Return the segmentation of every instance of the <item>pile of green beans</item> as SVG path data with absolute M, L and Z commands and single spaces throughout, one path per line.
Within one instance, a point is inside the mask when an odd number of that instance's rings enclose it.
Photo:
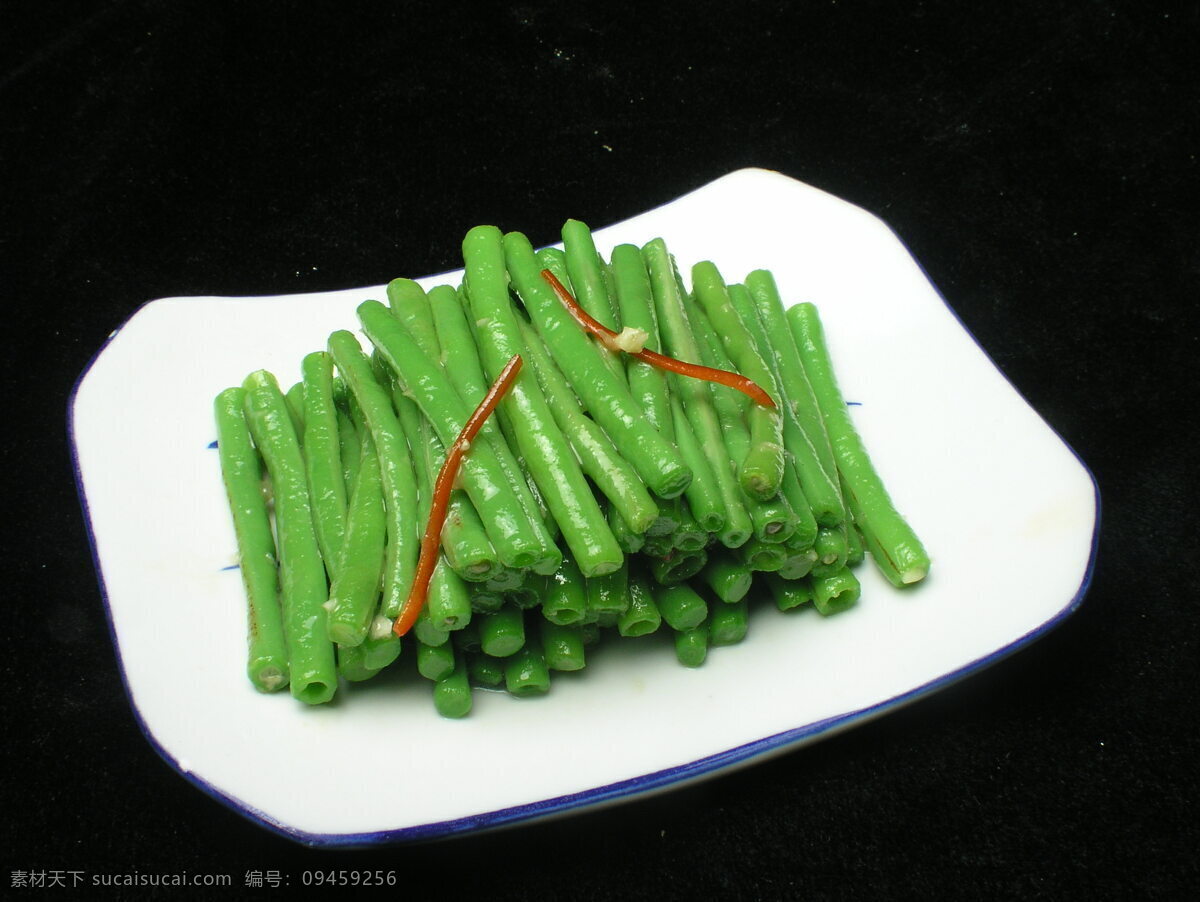
M 605 261 L 583 222 L 566 223 L 562 247 L 535 251 L 525 236 L 480 225 L 463 239 L 463 283 L 426 290 L 406 278 L 388 285 L 387 304 L 367 299 L 357 310 L 369 347 L 345 330 L 302 359 L 302 379 L 285 392 L 269 372 L 257 371 L 215 398 L 218 445 L 248 603 L 250 681 L 263 693 L 289 688 L 305 704 L 327 703 L 342 683 L 371 679 L 409 649 L 441 715 L 469 714 L 473 688 L 503 688 L 518 698 L 548 692 L 551 672 L 582 670 L 588 647 L 604 636 L 666 636 L 683 666 L 700 667 L 710 648 L 737 643 L 748 633 L 750 606 L 774 603 L 782 612 L 808 606 L 827 616 L 855 605 L 861 589 L 852 569 L 868 556 L 897 588 L 917 583 L 928 573 L 930 558 L 883 488 L 839 391 L 819 316 L 811 303 L 785 308 L 770 272 L 760 269 L 733 285 L 707 260 L 692 268 L 690 292 L 663 240 L 617 246 Z M 449 447 L 497 374 L 515 353 L 528 363 L 470 448 L 451 496 L 425 608 L 404 640 L 390 628 L 410 589 L 437 473 Z M 742 373 L 768 392 L 776 407 L 759 406 L 732 388 L 653 368 L 639 358 L 607 349 L 580 328 L 540 274 L 547 268 L 608 328 L 645 334 L 645 347 L 690 363 Z

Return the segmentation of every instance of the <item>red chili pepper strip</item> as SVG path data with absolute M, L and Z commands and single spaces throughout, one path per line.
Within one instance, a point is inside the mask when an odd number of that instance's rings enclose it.
M 756 383 L 737 373 L 686 362 L 648 349 L 643 349 L 632 354 L 652 366 L 690 377 L 721 384 L 741 392 L 761 406 L 774 409 L 776 405 L 767 392 Z M 550 270 L 546 269 L 541 273 L 574 318 L 584 330 L 595 336 L 605 347 L 614 352 L 624 351 L 617 342 L 618 334 L 590 316 Z
M 413 626 L 425 604 L 429 585 L 438 558 L 441 533 L 444 525 L 451 492 L 463 459 L 484 423 L 514 383 L 523 365 L 522 356 L 514 355 L 499 374 L 448 450 L 444 461 L 435 480 L 428 522 L 422 540 L 414 580 L 409 594 L 393 624 L 393 632 L 398 636 L 404 636 Z

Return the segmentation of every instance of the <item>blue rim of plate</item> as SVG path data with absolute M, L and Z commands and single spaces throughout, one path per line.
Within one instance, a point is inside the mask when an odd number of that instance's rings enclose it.
M 1045 424 L 1077 461 L 1092 482 L 1095 512 L 1089 557 L 1080 586 L 1065 607 L 1037 627 L 1004 646 L 938 678 L 876 704 L 792 729 L 678 766 L 570 794 L 447 821 L 440 821 L 392 830 L 347 834 L 320 834 L 294 829 L 185 770 L 155 739 L 134 702 L 123 663 L 83 485 L 75 439 L 74 420 L 77 393 L 82 382 L 102 353 L 128 323 L 155 300 L 144 303 L 107 337 L 74 382 L 68 401 L 67 426 L 73 473 L 105 613 L 125 696 L 141 733 L 158 755 L 188 782 L 232 811 L 282 836 L 309 846 L 348 848 L 433 840 L 574 813 L 596 806 L 629 801 L 655 791 L 679 787 L 763 758 L 782 753 L 867 721 L 944 688 L 1015 653 L 1055 628 L 1079 608 L 1091 585 L 1097 557 L 1101 519 L 1101 497 L 1098 482 L 1086 463 L 1049 423 Z M 956 322 L 1028 407 L 1036 412 L 969 330 L 900 236 L 880 219 L 906 251 Z M 739 170 L 724 177 L 747 171 L 765 172 L 770 170 Z M 674 200 L 704 189 L 709 183 Z

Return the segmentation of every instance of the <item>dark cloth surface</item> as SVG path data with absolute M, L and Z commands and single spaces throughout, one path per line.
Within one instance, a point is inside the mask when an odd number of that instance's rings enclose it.
M 304 869 L 394 869 L 407 895 L 505 899 L 1048 898 L 1181 898 L 1197 884 L 1197 541 L 1195 444 L 1198 242 L 1196 6 L 1159 3 L 770 3 L 681 5 L 387 4 L 157 2 L 24 3 L 0 1 L 0 290 L 6 318 L 6 533 L 0 761 L 0 887 L 17 871 L 230 873 L 234 889 L 125 890 L 124 897 L 228 898 L 278 893 L 243 886 L 246 871 L 278 870 L 296 886 Z M 110 333 L 146 301 L 160 296 L 276 294 L 351 287 L 456 268 L 463 230 L 493 220 L 549 243 L 567 216 L 601 226 L 646 210 L 745 165 L 775 169 L 860 205 L 888 221 L 1004 375 L 1089 466 L 1102 489 L 1103 519 L 1094 582 L 1081 610 L 1040 641 L 972 678 L 851 732 L 709 782 L 596 813 L 416 847 L 350 852 L 315 852 L 261 829 L 198 792 L 160 760 L 139 732 L 120 682 L 73 479 L 64 414 L 72 384 Z

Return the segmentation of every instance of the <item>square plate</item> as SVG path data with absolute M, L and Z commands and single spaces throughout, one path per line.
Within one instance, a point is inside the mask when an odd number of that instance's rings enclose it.
M 344 687 L 335 703 L 317 709 L 255 691 L 244 675 L 245 603 L 214 442 L 212 397 L 256 368 L 271 369 L 285 386 L 298 378 L 301 358 L 335 330 L 354 326 L 357 303 L 384 294 L 383 286 L 327 293 L 253 298 L 171 298 L 149 302 L 112 336 L 77 384 L 70 411 L 77 475 L 126 688 L 144 733 L 165 760 L 202 789 L 255 821 L 308 844 L 351 845 L 422 839 L 578 810 L 691 781 L 814 741 L 946 685 L 1035 639 L 1079 605 L 1091 574 L 1098 517 L 1098 491 L 1088 470 L 994 368 L 887 225 L 856 207 L 777 173 L 754 169 L 735 172 L 660 208 L 595 233 L 599 249 L 663 236 L 683 267 L 711 258 L 731 280 L 756 268 L 770 268 L 788 302 L 813 301 L 821 311 L 844 395 L 884 481 L 931 553 L 934 568 L 924 585 L 898 592 L 864 564 L 859 606 L 828 620 L 807 609 L 782 615 L 767 603 L 755 606 L 748 638 L 738 646 L 714 649 L 703 668 L 679 667 L 665 635 L 600 645 L 581 674 L 558 675 L 548 697 L 522 701 L 497 692 L 477 692 L 474 712 L 462 722 L 441 719 L 410 662 L 370 683 Z M 460 278 L 452 273 L 422 280 L 426 287 Z

